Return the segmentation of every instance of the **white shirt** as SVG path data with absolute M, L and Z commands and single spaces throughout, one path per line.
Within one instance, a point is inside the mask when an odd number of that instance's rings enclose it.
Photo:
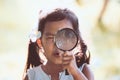
M 51 80 L 51 76 L 46 74 L 42 69 L 40 64 L 39 66 L 33 68 L 28 70 L 27 72 L 28 78 L 30 80 Z M 72 75 L 68 74 L 70 75 L 65 75 L 65 71 L 61 72 L 60 71 L 59 76 L 60 78 L 58 79 L 63 80 L 73 80 L 73 79 Z M 78 69 L 81 71 L 82 71 L 85 64 L 84 64 Z

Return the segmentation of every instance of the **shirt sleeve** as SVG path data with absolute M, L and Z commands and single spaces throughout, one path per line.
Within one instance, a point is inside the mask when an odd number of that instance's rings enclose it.
M 80 71 L 83 71 L 83 69 L 86 64 L 85 62 L 84 64 L 81 65 L 83 66 L 80 66 L 80 69 L 79 67 Z
M 28 69 L 27 73 L 28 77 L 28 80 L 34 80 L 35 72 L 33 69 Z

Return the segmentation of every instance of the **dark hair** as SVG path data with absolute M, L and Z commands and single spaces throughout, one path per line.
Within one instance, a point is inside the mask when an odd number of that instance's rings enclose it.
M 73 26 L 74 31 L 76 32 L 80 41 L 81 49 L 82 49 L 83 57 L 81 58 L 76 58 L 77 65 L 78 67 L 82 65 L 84 63 L 88 63 L 89 65 L 90 54 L 88 57 L 86 54 L 87 47 L 81 37 L 79 29 L 79 25 L 77 16 L 72 12 L 70 10 L 66 9 L 56 9 L 56 10 L 50 13 L 46 16 L 39 20 L 38 27 L 38 31 L 41 31 L 42 34 L 44 31 L 45 26 L 46 22 L 59 21 L 65 19 L 69 20 L 71 22 Z M 34 42 L 34 43 L 30 41 L 28 49 L 28 56 L 26 64 L 25 71 L 31 67 L 34 67 L 39 65 L 42 64 L 42 63 L 39 56 L 39 49 L 36 42 Z

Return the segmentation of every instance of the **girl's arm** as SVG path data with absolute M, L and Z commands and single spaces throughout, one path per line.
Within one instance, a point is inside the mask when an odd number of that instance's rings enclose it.
M 94 76 L 92 72 L 87 64 L 85 64 L 82 72 L 83 72 L 85 76 L 86 76 L 88 80 L 94 80 Z
M 80 71 L 76 64 L 74 55 L 67 54 L 69 53 L 67 52 L 66 51 L 63 55 L 63 68 L 68 70 L 69 73 L 73 76 L 74 80 L 94 80 L 93 74 L 92 73 L 89 68 L 87 64 L 84 65 L 83 70 L 84 71 Z
M 73 67 L 74 71 L 73 69 L 74 73 L 73 71 L 72 75 L 74 79 L 75 80 L 94 80 L 94 76 L 92 72 L 87 64 L 85 64 L 82 71 L 79 71 L 79 69 L 74 69 Z
M 29 80 L 27 74 L 23 80 Z

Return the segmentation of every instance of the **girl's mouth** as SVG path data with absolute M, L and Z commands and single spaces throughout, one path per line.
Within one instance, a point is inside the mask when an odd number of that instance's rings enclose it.
M 56 52 L 55 51 L 54 56 L 59 57 L 60 57 L 60 53 L 58 52 Z

